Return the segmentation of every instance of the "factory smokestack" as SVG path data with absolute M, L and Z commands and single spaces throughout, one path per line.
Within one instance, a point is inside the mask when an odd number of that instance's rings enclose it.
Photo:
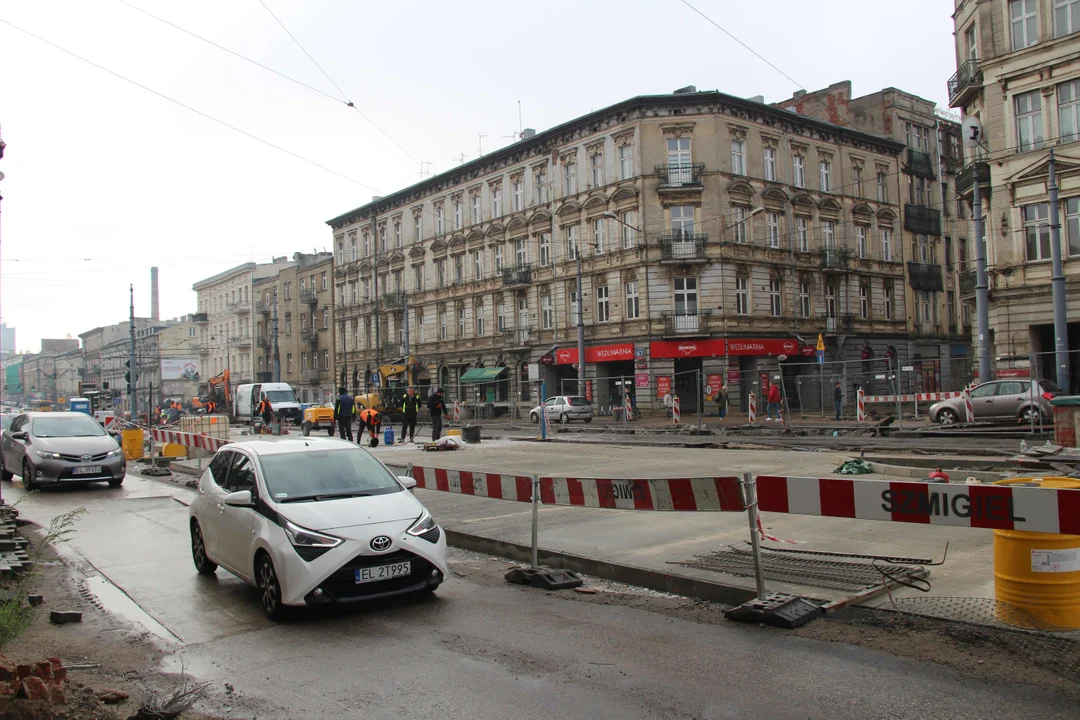
M 158 322 L 160 318 L 159 311 L 159 298 L 158 275 L 158 267 L 151 267 L 151 322 Z

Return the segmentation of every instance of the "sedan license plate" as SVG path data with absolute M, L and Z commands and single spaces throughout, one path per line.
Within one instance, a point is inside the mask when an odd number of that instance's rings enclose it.
M 411 574 L 411 563 L 407 561 L 390 565 L 365 568 L 359 568 L 355 570 L 355 581 L 357 584 L 361 583 L 374 582 L 407 575 Z
M 99 474 L 103 471 L 101 466 L 76 466 L 72 471 L 74 475 L 92 475 Z

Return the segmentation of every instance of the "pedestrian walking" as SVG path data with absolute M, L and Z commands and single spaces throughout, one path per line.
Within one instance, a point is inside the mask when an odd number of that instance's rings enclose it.
M 353 442 L 352 424 L 355 411 L 355 405 L 354 398 L 348 394 L 345 387 L 339 387 L 339 395 L 334 407 L 334 421 L 338 427 L 340 439 L 346 439 L 350 442 Z
M 837 381 L 834 386 L 833 397 L 834 401 L 835 419 L 838 421 L 842 420 L 842 402 L 843 394 L 841 382 Z
M 672 413 L 673 399 L 671 393 L 666 393 L 663 398 L 663 402 L 666 409 L 666 417 L 670 419 L 672 417 Z
M 417 395 L 415 387 L 409 386 L 402 405 L 402 411 L 404 416 L 399 444 L 406 443 L 406 433 L 408 430 L 408 441 L 413 443 L 418 413 L 421 406 L 421 398 Z
M 440 439 L 442 430 L 443 417 L 446 413 L 446 407 L 444 397 L 443 389 L 439 386 L 429 399 L 427 405 L 430 414 L 432 425 L 432 442 L 436 441 Z
M 768 389 L 767 402 L 767 414 L 766 421 L 771 421 L 775 411 L 777 421 L 781 421 L 780 412 L 781 392 L 778 384 L 772 383 Z
M 719 406 L 719 416 L 721 419 L 725 419 L 729 401 L 728 396 L 728 387 L 726 383 L 722 383 L 717 397 L 717 401 Z

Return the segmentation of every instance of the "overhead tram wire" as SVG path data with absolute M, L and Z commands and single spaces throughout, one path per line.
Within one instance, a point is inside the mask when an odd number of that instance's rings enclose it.
M 336 176 L 377 193 L 383 192 L 378 189 L 294 152 L 217 118 L 105 67 L 12 23 L 0 17 L 0 22 L 66 54 L 163 99 L 231 130 Z

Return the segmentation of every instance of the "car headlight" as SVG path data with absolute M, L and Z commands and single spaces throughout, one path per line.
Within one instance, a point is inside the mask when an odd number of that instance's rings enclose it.
M 437 527 L 437 523 L 426 509 L 421 516 L 417 520 L 407 531 L 408 534 L 415 536 L 420 536 L 428 532 Z
M 111 458 L 116 457 L 121 455 L 123 451 L 119 448 L 111 451 L 106 454 L 106 458 Z
M 59 453 L 37 450 L 36 452 L 38 456 L 44 459 L 53 460 L 57 460 L 61 458 L 61 456 Z
M 289 521 L 285 521 L 283 528 L 293 546 L 299 548 L 320 548 L 329 549 L 342 544 L 343 540 L 339 538 L 303 528 Z

